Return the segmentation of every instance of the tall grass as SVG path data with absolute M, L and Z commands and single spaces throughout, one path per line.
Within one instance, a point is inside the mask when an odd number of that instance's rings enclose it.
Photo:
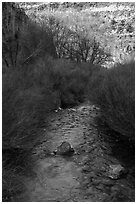
M 95 102 L 96 104 L 100 106 L 103 112 L 104 119 L 105 121 L 109 126 L 109 127 L 118 132 L 126 138 L 127 137 L 131 139 L 132 140 L 134 140 L 135 130 L 135 63 L 133 62 L 129 62 L 122 65 L 118 65 L 108 70 L 103 70 L 93 77 L 89 85 L 89 96 L 90 100 Z

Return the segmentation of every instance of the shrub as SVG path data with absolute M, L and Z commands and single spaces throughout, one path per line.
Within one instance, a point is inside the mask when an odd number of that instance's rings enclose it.
M 55 108 L 52 102 L 54 100 L 55 94 L 50 87 L 51 85 L 48 78 L 46 71 L 42 72 L 39 65 L 39 71 L 34 69 L 30 69 L 30 71 L 26 74 L 22 69 L 10 71 L 4 74 L 3 79 L 3 146 L 12 147 L 22 146 L 26 145 L 26 139 L 27 141 L 27 146 L 32 145 L 33 147 L 33 139 L 35 132 L 39 126 L 39 122 L 45 117 L 47 112 Z M 31 67 L 25 67 L 26 69 Z
M 122 135 L 134 140 L 135 122 L 135 63 L 133 62 L 129 62 L 129 63 L 122 65 L 118 65 L 108 70 L 103 70 L 100 72 L 95 76 L 91 78 L 91 81 L 89 87 L 89 96 L 90 100 L 95 102 L 96 104 L 100 106 L 103 112 L 104 119 L 105 121 L 109 126 L 111 128 L 118 132 Z
M 23 27 L 20 39 L 21 47 L 22 48 L 20 56 L 21 59 L 20 59 L 22 63 L 34 63 L 41 58 L 48 54 L 56 58 L 56 49 L 54 45 L 52 31 L 44 24 L 41 25 L 29 20 L 27 24 Z
M 52 67 L 50 70 L 50 81 L 54 82 L 53 83 L 53 90 L 57 91 L 59 95 L 60 99 L 60 106 L 64 108 L 76 105 L 84 101 L 86 97 L 86 94 L 88 81 L 92 73 L 96 69 L 94 65 L 83 63 L 78 64 L 67 60 L 61 60 L 63 59 L 59 60 L 54 60 Z

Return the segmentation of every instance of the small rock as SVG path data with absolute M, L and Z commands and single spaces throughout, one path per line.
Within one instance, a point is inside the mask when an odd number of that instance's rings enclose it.
M 91 170 L 88 166 L 84 166 L 82 169 L 83 172 L 90 172 Z
M 73 154 L 74 153 L 74 149 L 71 147 L 70 143 L 65 141 L 66 142 L 61 142 L 63 143 L 59 146 L 58 146 L 56 151 L 53 152 L 56 154 L 61 155 L 65 155 L 69 156 Z
M 115 180 L 116 179 L 118 179 L 122 176 L 126 174 L 127 174 L 127 170 L 121 165 L 120 164 L 116 164 L 114 165 L 110 165 L 109 168 L 108 177 Z
M 101 182 L 100 184 L 96 185 L 96 189 L 103 191 L 104 190 L 104 186 Z

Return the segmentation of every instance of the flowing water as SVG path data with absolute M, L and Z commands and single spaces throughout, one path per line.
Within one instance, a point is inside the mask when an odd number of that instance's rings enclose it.
M 94 107 L 89 104 L 85 104 L 78 107 L 59 111 L 54 113 L 49 119 L 49 126 L 45 129 L 45 133 L 42 141 L 33 151 L 32 159 L 34 163 L 33 170 L 33 177 L 24 177 L 25 191 L 16 197 L 16 201 L 25 202 L 88 202 L 121 201 L 134 201 L 134 177 L 131 172 L 127 175 L 119 179 L 112 179 L 108 173 L 109 166 L 113 164 L 119 164 L 120 162 L 117 158 L 112 155 L 112 150 L 108 143 L 99 139 L 99 131 L 97 126 L 95 123 L 95 118 L 99 116 L 99 110 L 94 110 Z M 75 150 L 74 156 L 67 156 L 55 155 L 51 153 L 64 141 L 68 141 Z

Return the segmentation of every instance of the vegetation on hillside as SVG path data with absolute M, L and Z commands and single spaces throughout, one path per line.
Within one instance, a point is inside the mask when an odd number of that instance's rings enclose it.
M 88 51 L 88 55 L 92 55 L 94 44 L 94 40 L 98 44 L 99 48 L 105 52 L 105 56 L 103 53 L 99 53 L 99 60 L 103 56 L 105 66 L 112 66 L 115 62 L 122 63 L 129 54 L 133 54 L 135 49 L 135 4 L 132 2 L 126 2 L 122 3 L 110 2 L 107 3 L 103 2 L 82 2 L 78 3 L 68 2 L 60 3 L 54 2 L 56 3 L 45 4 L 47 3 L 35 3 L 32 5 L 29 3 L 23 3 L 19 5 L 24 8 L 25 8 L 26 12 L 29 17 L 37 21 L 44 22 L 49 20 L 47 19 L 54 19 L 60 23 L 61 21 L 61 29 L 59 32 L 60 39 L 64 32 L 62 32 L 62 25 L 65 26 L 65 33 L 68 39 L 76 33 L 76 35 L 86 39 L 89 45 L 90 43 L 90 48 Z M 79 47 L 79 38 L 76 43 Z M 66 29 L 70 31 L 70 36 L 66 30 Z M 54 28 L 54 22 L 52 21 Z M 89 61 L 89 58 L 86 59 Z M 69 48 L 67 45 L 67 49 Z M 102 61 L 100 64 L 102 65 Z M 65 46 L 66 49 L 66 43 Z M 74 45 L 73 48 L 74 51 Z

